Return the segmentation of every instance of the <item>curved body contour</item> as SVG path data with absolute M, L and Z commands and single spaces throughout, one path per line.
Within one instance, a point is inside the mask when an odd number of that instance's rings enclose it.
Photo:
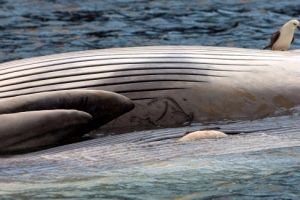
M 127 98 L 121 95 L 107 91 L 91 90 L 67 90 L 63 91 L 59 91 L 45 92 L 0 99 L 0 154 L 12 154 L 27 151 L 39 150 L 72 142 L 80 138 L 85 134 L 103 125 L 134 108 L 133 102 Z
M 0 98 L 5 98 L 48 91 L 52 91 L 76 89 L 97 89 L 115 92 L 130 98 L 135 104 L 135 109 L 114 120 L 103 127 L 117 129 L 121 127 L 149 127 L 180 125 L 192 122 L 214 121 L 228 119 L 232 120 L 239 119 L 254 119 L 274 115 L 277 111 L 288 109 L 300 104 L 300 77 L 299 59 L 300 55 L 297 51 L 281 52 L 232 48 L 209 47 L 175 46 L 158 46 L 156 47 L 141 47 L 98 50 L 60 54 L 34 58 L 4 63 L 0 65 Z

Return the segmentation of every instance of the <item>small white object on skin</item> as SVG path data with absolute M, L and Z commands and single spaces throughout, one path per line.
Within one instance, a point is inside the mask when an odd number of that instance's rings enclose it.
M 228 135 L 222 132 L 213 130 L 204 130 L 202 131 L 198 131 L 192 132 L 184 136 L 178 140 L 176 141 L 181 142 L 187 142 L 200 140 L 205 139 L 211 139 L 216 138 L 227 137 Z

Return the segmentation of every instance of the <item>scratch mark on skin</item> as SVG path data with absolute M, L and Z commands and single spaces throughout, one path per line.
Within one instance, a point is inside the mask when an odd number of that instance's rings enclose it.
M 162 114 L 155 119 L 151 119 L 151 113 L 146 113 L 148 114 L 144 115 L 146 117 L 142 117 L 134 116 L 136 117 L 131 117 L 130 122 L 132 123 L 136 120 L 137 120 L 139 124 L 145 124 L 145 123 L 149 125 L 157 125 L 158 122 L 169 116 L 173 116 L 175 115 L 183 117 L 183 120 L 180 122 L 178 123 L 186 123 L 186 122 L 190 123 L 193 121 L 194 117 L 194 113 L 192 112 L 189 114 L 185 113 L 183 109 L 181 107 L 173 98 L 169 97 L 163 97 L 161 98 L 155 98 L 151 99 L 151 101 L 147 103 L 147 106 L 151 106 L 156 103 L 162 103 L 164 106 L 165 107 L 160 110 L 162 110 Z
M 166 114 L 169 106 L 167 105 L 169 105 L 168 102 L 164 102 L 165 104 L 165 109 L 161 116 L 156 120 L 154 121 L 156 122 L 162 119 Z
M 173 111 L 173 113 L 179 114 L 183 116 L 188 120 L 186 121 L 192 121 L 194 117 L 194 115 L 192 111 L 190 114 L 185 113 L 184 111 L 180 106 L 174 99 L 170 97 L 166 97 L 166 99 L 167 99 L 173 103 L 175 104 L 175 106 L 181 111 Z

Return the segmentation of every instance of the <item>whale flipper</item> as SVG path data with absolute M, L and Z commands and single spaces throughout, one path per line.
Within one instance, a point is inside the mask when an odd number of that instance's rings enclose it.
M 89 132 L 107 123 L 121 115 L 133 109 L 135 105 L 127 97 L 111 92 L 95 90 L 70 90 L 68 91 L 46 92 L 8 98 L 0 100 L 0 152 L 13 151 L 30 150 L 49 145 L 57 144 L 71 137 L 80 137 Z
M 38 93 L 14 97 L 2 99 L 0 99 L 0 115 L 3 114 L 31 111 L 43 110 L 64 109 L 73 109 L 83 111 L 91 114 L 93 118 L 91 130 L 97 128 L 105 124 L 119 116 L 133 109 L 134 105 L 131 100 L 123 96 L 116 93 L 106 91 L 96 90 L 81 90 L 77 90 L 55 91 Z
M 71 110 L 45 110 L 41 111 L 34 111 L 17 113 L 0 115 L 1 124 L 0 125 L 0 152 L 24 151 L 30 151 L 44 146 L 57 144 L 68 137 L 83 135 L 89 130 L 88 125 L 92 120 L 92 116 L 89 114 L 81 111 Z

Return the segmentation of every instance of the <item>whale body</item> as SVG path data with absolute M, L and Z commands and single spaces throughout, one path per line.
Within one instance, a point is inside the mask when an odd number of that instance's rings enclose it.
M 134 102 L 136 108 L 100 128 L 104 130 L 116 131 L 123 127 L 144 128 L 155 128 L 164 126 L 183 125 L 192 123 L 215 122 L 221 120 L 241 120 L 256 119 L 274 115 L 299 105 L 300 80 L 299 55 L 299 51 L 275 52 L 249 49 L 191 46 L 156 46 L 152 47 L 139 47 L 108 49 L 74 52 L 19 60 L 0 64 L 0 99 L 44 92 L 79 89 L 111 91 L 125 96 Z

